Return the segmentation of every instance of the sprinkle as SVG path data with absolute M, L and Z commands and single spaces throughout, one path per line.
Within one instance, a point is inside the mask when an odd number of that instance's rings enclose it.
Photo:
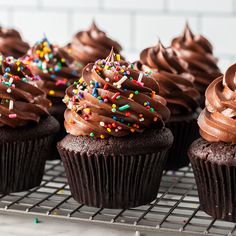
M 158 117 L 154 117 L 153 120 L 155 123 L 158 119 Z
M 130 130 L 131 132 L 135 132 L 135 129 L 131 128 Z
M 130 99 L 132 99 L 134 95 L 134 94 L 131 93 L 129 96 Z
M 34 224 L 38 224 L 39 222 L 39 220 L 36 216 L 34 219 Z
M 148 109 L 152 112 L 154 112 L 154 108 L 152 108 Z
M 114 113 L 117 111 L 115 110 L 117 109 L 113 108 L 110 110 Z
M 7 91 L 7 93 L 11 93 L 11 88 L 8 88 Z
M 12 110 L 13 108 L 14 103 L 11 99 L 9 103 L 9 110 Z
M 105 123 L 101 121 L 100 124 L 100 126 L 103 126 L 101 127 L 105 126 Z
M 127 109 L 131 107 L 127 104 L 125 105 L 124 105 L 120 107 L 119 106 L 119 111 L 122 111 Z
M 5 72 L 10 72 L 10 68 L 8 67 L 6 67 Z
M 104 90 L 108 90 L 107 89 L 109 85 L 110 84 L 106 83 L 103 88 Z
M 134 95 L 138 95 L 139 93 L 140 92 L 136 90 L 134 93 L 136 94 Z
M 152 91 L 152 93 L 151 97 L 154 98 L 155 98 L 156 94 L 155 91 Z
M 12 119 L 12 118 L 16 118 L 17 116 L 17 114 L 9 114 L 8 117 Z
M 50 90 L 49 93 L 49 95 L 54 95 L 55 93 L 55 91 L 54 90 Z
M 137 81 L 140 83 L 142 80 L 143 76 L 143 72 L 141 72 L 140 71 L 139 76 Z
M 90 137 L 94 137 L 95 136 L 93 132 L 91 132 L 90 135 Z
M 11 85 L 14 79 L 12 77 L 9 79 L 9 82 Z
M 84 108 L 84 112 L 87 114 L 90 114 L 91 111 L 90 108 L 86 108 L 85 110 Z
M 97 88 L 94 88 L 92 94 L 92 96 L 97 97 Z
M 113 101 L 121 94 L 118 92 L 114 94 L 111 98 Z
M 120 54 L 116 54 L 116 57 L 117 61 L 120 61 Z
M 112 108 L 116 108 L 116 104 L 112 104 Z
M 102 139 L 106 138 L 105 137 L 105 136 L 101 134 L 100 137 Z
M 126 81 L 125 80 L 129 77 L 126 76 L 124 76 L 117 82 L 112 84 L 118 87 L 116 88 L 120 88 L 122 83 Z
M 108 130 L 106 131 L 111 132 L 111 129 L 109 128 L 106 129 Z

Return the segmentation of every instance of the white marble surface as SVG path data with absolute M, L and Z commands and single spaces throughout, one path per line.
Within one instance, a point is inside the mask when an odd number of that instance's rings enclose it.
M 86 223 L 74 222 L 67 221 L 59 219 L 55 219 L 47 217 L 38 217 L 40 222 L 37 224 L 34 223 L 34 215 L 25 215 L 19 214 L 15 215 L 8 213 L 0 212 L 0 236 L 65 236 L 95 236 L 93 235 L 100 236 L 153 236 L 168 235 L 170 234 L 148 233 L 136 232 L 135 230 L 131 231 L 127 230 L 122 230 L 115 228 L 110 228 Z

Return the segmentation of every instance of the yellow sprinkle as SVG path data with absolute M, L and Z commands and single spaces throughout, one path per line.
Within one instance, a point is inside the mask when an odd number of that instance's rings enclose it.
M 117 61 L 120 61 L 120 54 L 116 54 L 116 57 Z
M 85 110 L 84 108 L 85 113 L 90 114 L 90 110 L 91 112 L 90 108 L 86 108 Z
M 17 69 L 17 71 L 20 71 L 21 70 L 19 66 Z
M 18 59 L 16 62 L 17 67 L 18 66 L 20 65 L 20 61 Z
M 105 137 L 105 136 L 101 134 L 100 137 L 102 139 L 106 138 Z
M 42 44 L 45 46 L 49 45 L 48 44 L 46 41 Z
M 106 64 L 104 68 L 107 69 L 110 67 L 107 65 Z
M 79 79 L 79 83 L 83 83 L 84 81 L 82 77 Z
M 39 55 L 41 53 L 40 50 L 36 50 L 36 54 Z
M 130 99 L 132 99 L 134 95 L 134 94 L 131 93 L 129 96 Z
M 50 90 L 49 93 L 49 95 L 54 95 L 55 93 L 55 91 L 54 90 Z
M 42 58 L 44 56 L 44 52 L 40 52 L 40 57 Z
M 106 131 L 111 132 L 111 129 L 109 128 L 106 129 L 108 130 Z
M 116 104 L 112 104 L 112 108 L 116 108 Z
M 124 69 L 121 69 L 120 72 L 123 73 L 124 71 Z
M 65 58 L 63 58 L 62 57 L 61 62 L 65 62 Z

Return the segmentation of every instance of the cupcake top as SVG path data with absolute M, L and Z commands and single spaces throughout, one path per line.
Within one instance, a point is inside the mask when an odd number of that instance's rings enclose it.
M 22 56 L 26 53 L 29 48 L 29 44 L 23 41 L 19 32 L 13 29 L 9 29 L 1 27 L 0 28 L 0 53 L 4 55 L 5 56 L 12 56 L 16 58 L 18 58 Z
M 150 74 L 160 85 L 160 95 L 166 99 L 168 108 L 170 109 L 172 116 L 176 115 L 180 115 L 192 113 L 197 109 L 198 105 L 198 100 L 200 96 L 198 91 L 194 87 L 193 83 L 194 77 L 188 72 L 186 63 L 178 58 L 175 52 L 170 48 L 165 48 L 160 42 L 160 40 L 156 46 L 147 48 L 142 51 L 140 55 L 140 61 L 135 62 L 135 68 L 139 70 Z
M 125 136 L 131 133 L 137 132 L 141 132 L 145 129 L 152 128 L 160 128 L 164 126 L 163 122 L 169 118 L 169 111 L 165 104 L 165 99 L 158 96 L 159 88 L 158 84 L 155 80 L 141 72 L 132 69 L 132 66 L 124 61 L 119 60 L 120 55 L 115 55 L 112 50 L 106 59 L 98 60 L 94 63 L 90 63 L 83 69 L 82 78 L 76 83 L 68 88 L 64 100 L 67 106 L 65 113 L 65 127 L 67 131 L 73 135 L 79 136 L 79 135 L 104 138 L 108 136 L 114 136 L 118 137 Z
M 50 43 L 47 38 L 43 38 L 42 40 L 38 42 L 28 51 L 28 55 L 23 59 L 30 67 L 33 73 L 40 76 L 43 81 L 42 88 L 50 98 L 58 98 L 59 102 L 64 97 L 66 88 L 72 84 L 80 78 L 80 74 L 79 70 L 80 70 L 77 63 L 64 49 L 60 48 L 56 45 Z
M 216 142 L 223 141 L 223 142 L 236 144 L 236 119 L 235 121 L 236 113 L 236 105 L 235 101 L 236 97 L 236 63 L 227 69 L 224 75 L 214 80 L 209 86 L 206 91 L 206 107 L 201 113 L 198 119 L 198 123 L 200 128 L 200 133 L 202 137 L 206 140 L 210 142 Z
M 217 63 L 218 62 L 217 58 L 213 56 L 213 48 L 210 42 L 206 38 L 201 35 L 194 35 L 187 24 L 183 32 L 180 36 L 173 39 L 172 42 L 172 46 L 176 51 L 178 57 L 188 63 L 188 67 L 191 73 L 196 77 L 194 82 L 200 93 L 204 94 L 207 87 L 214 79 L 221 75 L 220 69 L 218 68 Z
M 101 58 L 106 58 L 106 57 L 109 53 L 112 47 L 115 53 L 119 53 L 122 49 L 119 43 L 113 40 L 107 36 L 105 32 L 101 31 L 96 25 L 94 21 L 91 26 L 87 31 L 83 31 L 79 32 L 73 37 L 72 42 L 68 45 L 68 49 L 72 56 L 78 60 L 81 64 L 85 66 L 89 63 L 93 62 Z
M 0 126 L 5 126 L 16 127 L 23 126 L 31 122 L 39 122 L 40 117 L 49 115 L 47 110 L 50 106 L 50 102 L 46 98 L 46 94 L 42 90 L 37 87 L 35 82 L 39 79 L 37 76 L 33 75 L 27 66 L 19 59 L 15 59 L 12 57 L 6 57 L 0 56 L 0 66 L 1 70 L 0 77 L 0 96 L 1 100 L 0 107 Z

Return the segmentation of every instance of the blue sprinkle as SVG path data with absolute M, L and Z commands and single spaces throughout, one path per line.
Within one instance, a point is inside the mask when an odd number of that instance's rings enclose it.
M 94 87 L 99 88 L 99 84 L 96 80 L 95 85 L 96 86 Z
M 112 119 L 117 120 L 117 117 L 115 116 L 112 117 L 114 118 Z
M 94 88 L 92 94 L 92 96 L 97 97 L 97 88 Z
M 50 75 L 51 78 L 55 78 L 55 75 L 53 74 Z
M 10 68 L 8 67 L 6 67 L 5 72 L 10 72 Z
M 76 70 L 73 70 L 72 73 L 72 75 L 77 76 L 77 74 L 78 74 Z
M 123 124 L 125 120 L 122 118 L 120 120 Z

